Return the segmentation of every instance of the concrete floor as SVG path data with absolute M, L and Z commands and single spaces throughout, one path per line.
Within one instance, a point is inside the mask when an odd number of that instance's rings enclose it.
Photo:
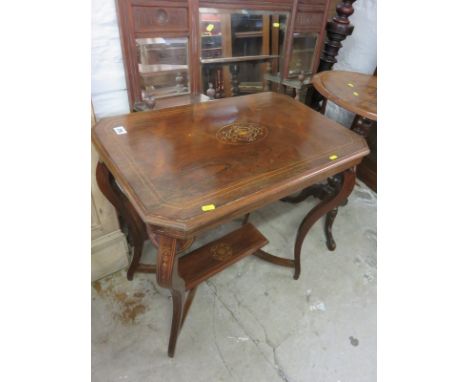
M 251 256 L 241 261 L 200 285 L 178 341 L 175 358 L 168 358 L 167 351 L 171 314 L 171 300 L 167 291 L 156 286 L 154 275 L 137 274 L 131 283 L 126 280 L 124 270 L 93 284 L 92 295 L 92 378 L 94 382 L 108 381 L 215 382 L 219 381 L 292 382 L 376 382 L 376 194 L 359 182 L 349 199 L 348 205 L 340 209 L 333 229 L 338 248 L 333 252 L 326 250 L 322 220 L 311 230 L 304 243 L 302 255 L 302 271 L 299 281 L 292 280 L 293 269 L 273 265 Z M 301 220 L 316 201 L 310 198 L 296 205 L 277 202 L 252 214 L 250 219 L 270 241 L 265 250 L 273 254 L 292 257 L 295 232 Z M 199 240 L 194 248 L 239 226 L 240 219 L 210 233 Z M 154 262 L 155 250 L 146 245 L 143 262 Z

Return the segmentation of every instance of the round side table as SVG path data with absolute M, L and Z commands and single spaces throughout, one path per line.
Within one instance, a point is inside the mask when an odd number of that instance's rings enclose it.
M 353 72 L 341 71 L 324 71 L 313 76 L 312 81 L 313 86 L 324 98 L 320 109 L 320 113 L 324 114 L 328 100 L 349 111 L 356 114 L 350 130 L 352 130 L 366 139 L 371 149 L 371 154 L 363 160 L 357 169 L 358 176 L 370 187 L 377 192 L 376 128 L 377 122 L 377 76 Z M 327 214 L 325 228 L 327 239 L 327 245 L 330 250 L 334 249 L 336 245 L 331 232 L 333 223 L 337 215 L 338 207 Z M 333 183 L 339 181 L 339 179 L 329 179 L 329 184 L 333 187 Z
M 342 71 L 327 71 L 316 74 L 312 79 L 312 82 L 315 88 L 325 99 L 322 108 L 324 112 L 326 105 L 326 101 L 330 100 L 341 107 L 362 117 L 375 121 L 377 120 L 377 80 L 376 76 L 359 73 Z
M 352 72 L 340 71 L 325 71 L 314 75 L 312 78 L 312 85 L 324 98 L 320 109 L 320 113 L 324 114 L 328 100 L 347 110 L 356 114 L 351 129 L 355 132 L 366 138 L 369 144 L 371 128 L 376 125 L 377 117 L 377 79 L 375 76 Z M 292 203 L 298 203 L 304 200 L 310 196 L 313 196 L 322 200 L 335 194 L 338 186 L 343 182 L 339 177 L 332 177 L 327 179 L 327 184 L 321 184 L 312 186 L 305 189 L 296 196 L 288 196 L 281 201 Z M 335 208 L 326 214 L 325 229 L 328 250 L 333 250 L 337 247 L 332 234 L 332 227 L 339 208 Z M 366 157 L 358 168 L 357 172 L 360 177 L 369 185 L 365 177 L 361 177 L 360 172 L 360 168 L 366 159 Z M 368 157 L 376 154 L 376 151 L 372 152 L 372 146 L 370 143 L 371 153 Z M 375 186 L 376 184 L 376 169 L 375 171 Z M 376 192 L 376 187 L 372 187 Z M 377 130 L 372 129 L 373 133 Z
M 327 71 L 316 74 L 313 78 L 312 81 L 314 88 L 325 98 L 322 103 L 320 112 L 324 114 L 328 100 L 349 111 L 356 114 L 358 120 L 354 121 L 351 129 L 357 133 L 367 138 L 370 128 L 377 120 L 377 80 L 376 76 L 353 72 L 339 71 Z

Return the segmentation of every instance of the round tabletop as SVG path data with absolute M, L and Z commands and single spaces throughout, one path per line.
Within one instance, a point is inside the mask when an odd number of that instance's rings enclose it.
M 374 121 L 377 120 L 377 76 L 353 72 L 341 71 L 324 71 L 313 76 L 312 81 L 315 88 L 322 96 L 349 111 Z

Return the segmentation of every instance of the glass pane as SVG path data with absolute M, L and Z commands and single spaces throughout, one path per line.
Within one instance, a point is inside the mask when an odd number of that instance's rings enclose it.
M 293 39 L 293 43 L 291 59 L 289 64 L 288 73 L 288 77 L 297 77 L 302 70 L 306 75 L 311 74 L 314 52 L 318 36 L 317 33 L 304 34 L 298 33 L 294 33 Z
M 188 48 L 188 37 L 176 38 L 158 38 L 150 38 L 136 39 L 138 58 L 138 68 L 140 76 L 140 87 L 143 100 L 152 100 L 169 96 L 189 93 Z
M 200 8 L 201 59 L 203 92 L 206 94 L 215 92 L 215 98 L 240 94 L 245 94 L 263 90 L 264 74 L 278 74 L 281 69 L 288 14 L 287 12 L 282 13 L 265 11 L 216 9 Z M 210 82 L 214 90 L 210 90 Z
M 201 47 L 201 58 L 214 58 L 223 56 L 223 44 L 221 28 L 221 15 L 215 13 L 211 14 L 207 13 L 200 13 L 200 25 Z
M 264 91 L 265 87 L 264 75 L 268 69 L 268 63 L 257 61 L 247 61 L 243 62 L 235 63 L 204 64 L 202 68 L 202 73 L 204 90 L 204 94 L 214 97 L 211 98 L 220 98 L 253 93 Z M 212 95 L 208 90 L 208 89 L 215 89 Z
M 231 18 L 232 57 L 255 55 L 269 54 L 269 46 L 265 47 L 263 43 L 269 44 L 269 29 L 264 37 L 263 24 L 270 24 L 269 16 L 257 14 L 233 14 Z M 268 28 L 268 25 L 264 25 Z

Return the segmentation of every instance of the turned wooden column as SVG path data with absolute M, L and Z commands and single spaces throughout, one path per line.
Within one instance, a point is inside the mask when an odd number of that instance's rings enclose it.
M 327 39 L 322 50 L 320 58 L 320 63 L 316 72 L 331 70 L 333 66 L 337 61 L 336 58 L 342 46 L 342 41 L 344 41 L 347 36 L 351 35 L 355 27 L 350 23 L 349 18 L 354 12 L 353 3 L 357 0 L 342 0 L 336 7 L 336 14 L 332 19 L 328 21 L 326 27 L 327 35 Z M 324 99 L 312 86 L 308 91 L 306 96 L 305 103 L 309 106 L 318 111 L 320 108 L 320 102 Z
M 238 63 L 234 63 L 230 65 L 231 79 L 231 83 L 232 87 L 231 88 L 232 96 L 238 96 L 240 92 L 239 85 L 238 77 L 239 71 L 239 65 Z

